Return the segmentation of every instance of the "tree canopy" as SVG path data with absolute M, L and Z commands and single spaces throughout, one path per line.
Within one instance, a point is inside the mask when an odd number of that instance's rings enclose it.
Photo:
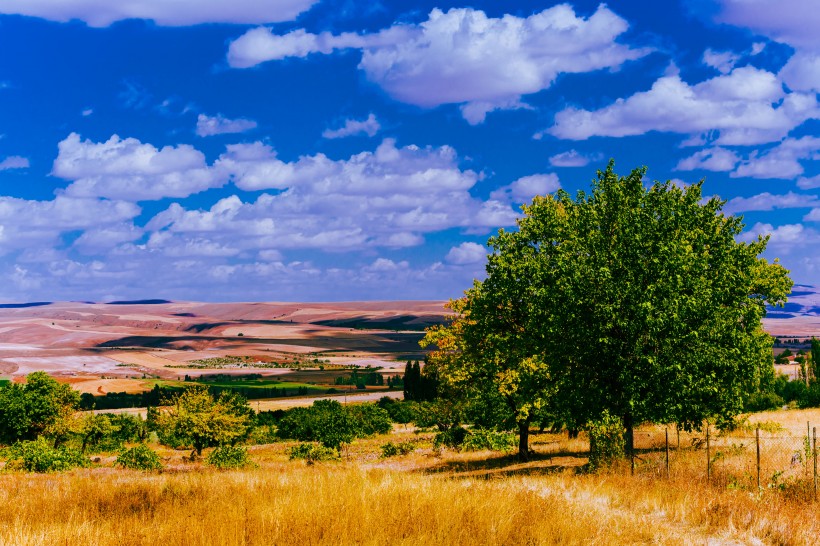
M 772 379 L 771 338 L 760 327 L 766 304 L 784 304 L 792 284 L 787 270 L 760 257 L 768 238 L 747 242 L 738 241 L 743 219 L 722 214 L 723 200 L 702 197 L 702 182 L 681 188 L 669 182 L 644 186 L 645 169 L 635 169 L 626 177 L 616 175 L 612 161 L 605 171 L 599 171 L 590 193 L 579 192 L 574 198 L 565 192 L 536 197 L 524 210 L 516 231 L 503 231 L 491 238 L 486 280 L 475 282 L 462 299 L 449 303 L 456 315 L 449 325 L 429 329 L 424 342 L 438 347 L 428 358 L 443 382 L 467 395 L 496 401 L 501 421 L 517 423 L 521 435 L 520 456 L 527 458 L 527 430 L 532 419 L 546 417 L 575 429 L 597 419 L 607 412 L 622 419 L 630 446 L 632 426 L 645 421 L 675 423 L 687 428 L 699 425 L 705 419 L 727 420 L 741 410 L 743 395 Z
M 173 438 L 179 444 L 192 446 L 199 456 L 203 448 L 231 444 L 245 437 L 251 424 L 252 411 L 243 398 L 227 391 L 222 392 L 216 400 L 205 386 L 198 385 L 190 387 L 175 397 L 170 408 L 162 411 L 157 419 L 157 424 L 163 434 Z
M 0 389 L 0 443 L 10 444 L 22 440 L 34 440 L 39 436 L 44 434 L 54 436 L 56 443 L 60 443 L 67 431 L 73 414 L 79 406 L 79 394 L 68 385 L 59 383 L 44 372 L 34 372 L 26 376 L 26 382 L 22 384 L 12 383 Z

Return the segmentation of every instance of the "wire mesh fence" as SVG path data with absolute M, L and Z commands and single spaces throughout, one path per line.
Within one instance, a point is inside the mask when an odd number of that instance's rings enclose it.
M 662 477 L 674 477 L 679 474 L 694 475 L 715 485 L 752 491 L 774 489 L 809 499 L 817 499 L 818 469 L 817 429 L 809 424 L 804 435 L 752 428 L 724 433 L 709 427 L 693 432 L 677 431 L 674 426 L 647 431 L 635 431 L 634 436 L 634 448 L 630 468 L 636 474 L 652 474 Z

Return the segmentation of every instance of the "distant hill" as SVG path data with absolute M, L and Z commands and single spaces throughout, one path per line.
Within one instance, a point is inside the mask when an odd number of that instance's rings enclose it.
M 799 284 L 794 286 L 786 304 L 783 308 L 775 307 L 769 307 L 764 322 L 765 329 L 771 334 L 777 336 L 791 336 L 804 338 L 814 336 L 820 337 L 820 288 L 811 285 Z
M 170 300 L 158 299 L 146 299 L 144 300 L 120 300 L 116 301 L 106 302 L 107 305 L 160 305 L 174 303 Z

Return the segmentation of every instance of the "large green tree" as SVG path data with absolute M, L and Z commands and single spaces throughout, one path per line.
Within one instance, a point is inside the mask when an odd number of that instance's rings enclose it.
M 599 419 L 605 411 L 621 418 L 627 430 L 627 448 L 632 448 L 632 427 L 642 422 L 674 422 L 686 427 L 697 426 L 705 419 L 727 420 L 741 410 L 743 396 L 771 376 L 771 339 L 760 327 L 766 304 L 783 304 L 792 285 L 784 268 L 759 257 L 768 242 L 764 237 L 748 243 L 737 240 L 743 226 L 741 219 L 722 214 L 722 200 L 702 198 L 701 183 L 681 188 L 669 182 L 644 186 L 645 169 L 636 169 L 624 178 L 617 175 L 611 162 L 605 171 L 599 171 L 590 193 L 579 192 L 574 198 L 563 191 L 537 198 L 527 205 L 515 231 L 503 231 L 491 239 L 486 280 L 475 282 L 462 299 L 451 304 L 456 314 L 451 325 L 431 330 L 425 339 L 439 348 L 431 356 L 440 378 L 471 396 L 482 394 L 502 401 L 507 408 L 506 419 L 515 419 L 521 435 L 520 457 L 527 457 L 526 430 L 536 413 L 548 414 L 572 427 Z

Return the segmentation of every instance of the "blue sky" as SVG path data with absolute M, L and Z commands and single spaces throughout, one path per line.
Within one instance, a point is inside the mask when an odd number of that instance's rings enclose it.
M 542 192 L 583 190 L 611 157 L 621 173 L 646 164 L 649 178 L 690 183 L 705 177 L 704 193 L 727 199 L 726 211 L 745 216 L 744 240 L 771 233 L 767 258 L 779 257 L 798 283 L 820 284 L 820 33 L 820 13 L 813 0 L 737 0 L 572 2 L 355 2 L 351 0 L 119 0 L 3 0 L 0 4 L 0 244 L 0 299 L 7 301 L 159 298 L 224 301 L 427 299 L 458 297 L 483 270 L 488 235 L 513 225 L 521 204 Z

